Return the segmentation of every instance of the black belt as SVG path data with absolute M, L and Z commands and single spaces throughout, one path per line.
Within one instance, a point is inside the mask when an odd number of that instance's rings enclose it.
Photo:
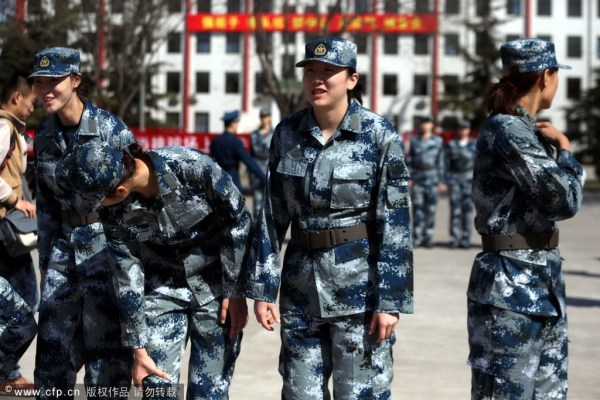
M 547 250 L 557 247 L 559 242 L 559 233 L 558 229 L 553 231 L 531 234 L 520 234 L 516 233 L 501 235 L 482 235 L 482 243 L 483 251 L 487 251 L 496 252 L 504 250 L 530 249 L 541 250 Z
M 368 229 L 367 224 L 362 224 L 341 228 L 325 230 L 314 230 L 310 231 L 302 230 L 296 226 L 292 226 L 292 241 L 302 244 L 312 250 L 327 249 L 333 248 L 337 245 L 362 239 L 368 238 Z
M 68 224 L 72 227 L 80 227 L 88 225 L 99 221 L 100 219 L 98 212 L 93 212 L 89 214 L 85 215 L 81 215 L 74 211 L 66 210 L 62 210 L 62 221 Z

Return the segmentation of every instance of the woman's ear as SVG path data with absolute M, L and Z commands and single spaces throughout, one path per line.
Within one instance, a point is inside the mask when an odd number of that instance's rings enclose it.
M 115 189 L 114 194 L 116 195 L 114 196 L 121 198 L 121 199 L 125 199 L 129 194 L 129 189 L 125 186 L 121 184 Z

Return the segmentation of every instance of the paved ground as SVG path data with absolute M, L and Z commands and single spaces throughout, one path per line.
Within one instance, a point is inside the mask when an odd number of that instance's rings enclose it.
M 445 246 L 448 240 L 447 227 L 448 213 L 447 198 L 441 198 L 437 217 L 436 246 L 432 250 L 416 249 L 415 254 L 415 314 L 402 316 L 396 332 L 398 340 L 394 349 L 395 361 L 394 398 L 406 400 L 456 400 L 469 398 L 470 372 L 464 361 L 467 355 L 466 308 L 466 289 L 472 261 L 478 250 L 476 246 L 466 250 L 450 250 Z M 582 209 L 575 218 L 561 223 L 561 248 L 567 285 L 570 334 L 569 398 L 576 400 L 600 400 L 600 236 L 597 231 L 600 224 L 600 192 L 588 192 L 585 197 Z M 277 371 L 279 344 L 278 332 L 265 332 L 251 316 L 242 345 L 230 394 L 231 400 L 274 400 L 280 398 L 281 381 Z M 22 372 L 27 378 L 32 378 L 35 348 L 33 344 L 22 361 Z

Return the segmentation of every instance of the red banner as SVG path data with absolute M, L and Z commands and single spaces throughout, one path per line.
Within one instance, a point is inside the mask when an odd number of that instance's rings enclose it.
M 132 129 L 135 137 L 143 150 L 148 150 L 168 146 L 183 146 L 195 148 L 209 154 L 210 150 L 210 142 L 220 134 L 198 133 L 190 134 L 178 133 L 176 129 L 161 128 L 157 129 L 149 129 L 143 132 Z M 250 144 L 250 134 L 239 134 L 237 135 L 243 143 L 246 150 L 249 150 Z
M 325 14 L 261 14 L 251 15 L 239 13 L 219 14 L 198 13 L 188 15 L 188 25 L 191 32 L 243 32 L 260 30 L 270 32 L 317 32 L 325 30 L 329 32 L 358 32 L 367 33 L 371 32 L 386 33 L 430 33 L 435 31 L 436 25 L 436 19 L 434 14 L 336 14 L 329 15 Z

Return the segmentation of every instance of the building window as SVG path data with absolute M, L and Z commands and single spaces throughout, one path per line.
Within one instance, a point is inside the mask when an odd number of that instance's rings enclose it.
M 367 54 L 368 50 L 368 35 L 363 33 L 358 33 L 353 35 L 355 36 L 353 37 L 354 41 L 357 46 L 357 54 Z
M 241 34 L 239 33 L 226 33 L 226 52 L 229 54 L 238 54 L 240 53 L 241 45 Z
M 296 56 L 293 54 L 286 54 L 282 55 L 281 73 L 282 77 L 284 77 L 293 78 L 295 74 L 295 70 Z
M 599 60 L 600 58 L 600 36 L 598 37 L 597 38 L 597 42 L 596 55 Z
M 521 0 L 507 0 L 507 15 L 513 15 L 517 16 L 521 15 Z
M 230 13 L 238 13 L 242 11 L 241 5 L 241 1 L 239 0 L 227 0 L 227 12 Z
M 566 96 L 568 99 L 575 100 L 579 100 L 581 97 L 581 79 L 579 78 L 574 78 L 571 77 L 567 78 L 567 85 L 566 83 L 567 88 L 567 92 Z
M 285 45 L 290 45 L 295 44 L 296 34 L 295 32 L 289 32 L 283 31 L 285 32 L 281 32 L 282 43 Z
M 552 40 L 552 39 L 551 35 L 537 35 L 538 39 L 549 42 L 553 41 Z
M 30 0 L 26 2 L 28 14 L 33 15 L 37 15 L 42 13 L 42 9 L 41 0 Z
M 431 12 L 430 9 L 429 0 L 418 0 L 420 1 L 415 1 L 415 13 L 418 14 L 426 14 Z
M 577 36 L 568 36 L 567 39 L 567 57 L 572 58 L 581 58 L 582 54 L 582 42 L 581 37 Z
M 166 125 L 172 127 L 178 127 L 179 125 L 180 113 L 178 112 L 167 112 L 166 115 Z
M 444 54 L 450 56 L 454 55 L 458 55 L 459 51 L 459 35 L 454 33 L 444 34 Z
M 212 12 L 212 1 L 210 0 L 199 0 L 196 2 L 197 12 L 200 13 L 208 13 Z
M 182 1 L 180 0 L 168 0 L 167 7 L 168 12 L 171 13 L 180 13 L 182 10 Z
M 566 128 L 566 132 L 567 132 L 572 135 L 577 134 L 581 132 L 581 124 L 579 120 L 577 119 L 567 119 Z
M 476 0 L 476 15 L 481 16 L 485 16 L 490 15 L 491 8 L 490 5 L 490 1 L 488 0 Z
M 180 73 L 178 72 L 167 72 L 166 77 L 166 89 L 167 93 L 171 94 L 175 94 L 180 92 Z
M 363 13 L 367 13 L 372 11 L 371 5 L 370 4 L 370 0 L 356 0 L 355 3 L 355 8 L 354 12 L 357 14 Z
M 85 13 L 95 13 L 98 6 L 97 2 L 94 0 L 82 0 L 81 3 L 82 7 L 82 11 Z
M 197 72 L 196 75 L 196 93 L 209 93 L 210 91 L 210 76 L 209 72 Z
M 458 0 L 446 0 L 445 5 L 445 14 L 451 15 L 455 15 L 460 13 L 460 1 Z
M 415 75 L 414 78 L 414 83 L 413 94 L 419 96 L 427 96 L 429 93 L 428 86 L 428 76 L 426 75 Z
M 167 52 L 172 54 L 175 53 L 181 53 L 181 33 L 179 32 L 171 32 L 168 34 L 167 47 Z
M 582 4 L 581 0 L 568 0 L 567 9 L 567 15 L 570 17 L 581 17 L 582 15 Z
M 255 1 L 254 4 L 254 12 L 258 12 L 269 13 L 273 12 L 273 1 L 271 0 L 263 0 L 261 1 Z
M 537 12 L 538 16 L 551 16 L 552 14 L 552 0 L 537 0 Z
M 228 93 L 239 93 L 240 89 L 240 84 L 239 73 L 233 72 L 228 72 L 225 76 L 225 92 Z
M 211 49 L 211 37 L 210 33 L 202 32 L 200 33 L 196 33 L 196 53 L 210 53 Z
M 383 95 L 394 96 L 398 95 L 398 76 L 394 74 L 384 74 L 383 77 Z
M 398 13 L 398 0 L 385 0 L 384 5 L 384 13 Z
M 360 90 L 363 95 L 368 95 L 369 91 L 369 76 L 366 72 L 364 73 L 359 73 L 359 80 L 358 85 Z
M 398 54 L 398 35 L 394 34 L 388 34 L 384 35 L 384 54 L 389 54 L 393 55 Z
M 429 53 L 429 35 L 425 34 L 415 34 L 414 37 L 414 54 L 417 55 L 428 55 Z
M 114 13 L 123 13 L 124 11 L 124 0 L 111 0 L 111 12 Z
M 196 112 L 195 115 L 195 132 L 210 132 L 209 127 L 209 114 L 204 112 Z
M 256 72 L 254 76 L 254 92 L 257 94 L 264 94 L 266 91 L 266 83 L 263 77 L 263 73 L 261 72 Z
M 443 77 L 444 87 L 444 91 L 446 95 L 455 96 L 459 95 L 459 77 L 456 75 L 447 75 Z

